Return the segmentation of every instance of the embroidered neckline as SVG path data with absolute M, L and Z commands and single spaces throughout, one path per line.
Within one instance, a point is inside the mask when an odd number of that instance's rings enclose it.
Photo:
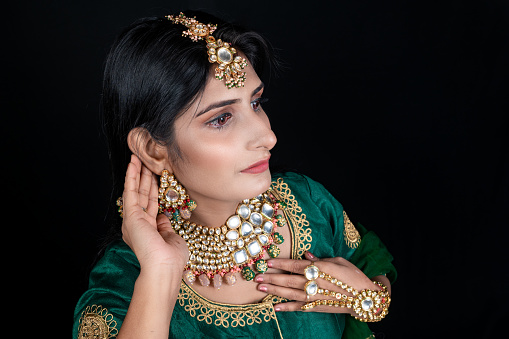
M 199 321 L 204 321 L 208 324 L 214 323 L 215 326 L 221 326 L 225 328 L 250 325 L 255 323 L 259 324 L 263 321 L 268 322 L 272 320 L 277 320 L 273 305 L 287 300 L 287 299 L 272 295 L 268 295 L 259 303 L 240 305 L 222 303 L 212 301 L 202 296 L 195 291 L 182 280 L 179 294 L 177 299 L 180 306 L 183 307 L 188 314 Z M 285 202 L 288 205 L 284 212 L 292 239 L 290 257 L 293 259 L 300 259 L 303 255 L 305 251 L 310 249 L 312 240 L 311 231 L 306 215 L 302 210 L 287 184 L 281 178 L 277 178 L 271 185 L 271 192 L 277 199 Z

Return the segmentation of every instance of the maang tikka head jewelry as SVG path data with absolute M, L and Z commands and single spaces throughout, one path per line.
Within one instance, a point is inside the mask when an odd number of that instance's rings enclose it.
M 207 50 L 209 63 L 215 63 L 219 64 L 215 71 L 215 75 L 216 79 L 221 80 L 226 79 L 225 84 L 228 89 L 236 87 L 243 87 L 246 79 L 246 72 L 242 71 L 247 65 L 247 61 L 240 56 L 236 56 L 236 49 L 231 46 L 229 42 L 224 42 L 220 39 L 216 40 L 212 35 L 218 25 L 206 24 L 198 22 L 195 17 L 191 18 L 186 17 L 182 12 L 178 16 L 168 15 L 167 18 L 175 24 L 183 24 L 188 29 L 183 31 L 182 36 L 185 36 L 196 42 L 200 40 L 206 40 L 208 51 Z

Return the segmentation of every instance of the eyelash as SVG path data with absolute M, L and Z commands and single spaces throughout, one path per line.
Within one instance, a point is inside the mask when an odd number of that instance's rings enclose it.
M 220 130 L 225 127 L 228 122 L 232 117 L 232 113 L 223 113 L 207 123 L 207 125 L 208 125 L 216 129 Z M 258 112 L 261 108 L 261 104 L 268 102 L 268 98 L 264 98 L 260 97 L 251 102 L 251 106 L 255 112 Z M 219 120 L 225 118 L 227 119 L 221 124 L 219 124 Z M 254 109 L 253 105 L 256 105 L 257 103 L 258 107 Z

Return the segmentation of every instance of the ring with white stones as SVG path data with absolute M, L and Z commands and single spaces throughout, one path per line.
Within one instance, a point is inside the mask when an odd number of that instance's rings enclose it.
M 320 272 L 318 268 L 313 264 L 309 264 L 304 270 L 304 276 L 305 276 L 307 280 L 314 280 L 318 278 Z
M 316 279 L 318 278 L 320 270 L 313 264 L 307 266 L 304 270 L 304 275 L 308 281 L 305 285 L 304 288 L 304 292 L 305 290 L 307 297 L 308 301 L 310 296 L 314 296 L 318 291 L 318 285 L 315 280 Z

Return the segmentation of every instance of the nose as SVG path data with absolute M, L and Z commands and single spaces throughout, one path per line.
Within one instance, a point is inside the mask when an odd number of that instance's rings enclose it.
M 270 122 L 267 115 L 263 112 L 257 114 L 253 114 L 253 118 L 248 126 L 248 130 L 251 134 L 251 138 L 248 147 L 251 150 L 263 149 L 267 150 L 271 150 L 275 145 L 277 141 L 277 138 L 271 128 Z

